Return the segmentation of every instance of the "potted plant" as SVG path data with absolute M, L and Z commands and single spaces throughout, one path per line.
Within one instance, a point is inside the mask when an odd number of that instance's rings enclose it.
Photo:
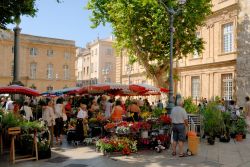
M 198 108 L 198 106 L 193 103 L 193 101 L 192 97 L 187 97 L 189 98 L 184 99 L 183 107 L 184 107 L 187 113 L 193 114 L 197 114 Z
M 247 128 L 247 124 L 244 118 L 243 117 L 239 117 L 236 122 L 236 132 L 237 130 L 236 139 L 237 141 L 241 141 L 243 138 L 243 134 L 246 134 Z
M 221 135 L 220 138 L 220 142 L 229 142 L 230 140 L 230 134 L 231 122 L 230 120 L 231 116 L 229 112 L 224 112 L 222 113 L 224 124 L 224 128 L 223 128 L 224 130 Z
M 207 138 L 209 144 L 213 145 L 215 141 L 215 136 L 219 134 L 220 134 L 224 127 L 224 124 L 222 115 L 221 111 L 218 110 L 216 103 L 212 102 L 206 106 L 206 107 L 203 114 L 204 128 L 205 134 L 209 135 L 208 136 L 208 140 Z
M 148 138 L 148 132 L 150 129 L 151 128 L 151 124 L 150 124 L 147 122 L 141 122 L 140 126 L 141 128 L 141 138 Z

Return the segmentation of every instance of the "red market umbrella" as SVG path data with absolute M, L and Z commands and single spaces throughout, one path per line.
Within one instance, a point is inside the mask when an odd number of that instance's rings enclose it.
M 9 85 L 11 86 L 0 87 L 0 94 L 8 93 L 9 94 L 23 94 L 29 96 L 39 96 L 40 94 L 39 92 L 33 89 L 17 85 Z
M 101 94 L 105 93 L 116 94 L 122 90 L 128 90 L 128 85 L 126 85 L 115 83 L 99 83 L 101 84 L 97 84 L 89 86 L 85 86 L 81 88 L 78 92 L 80 94 L 88 93 L 91 94 Z
M 129 89 L 134 92 L 136 92 L 140 95 L 160 95 L 162 91 L 163 92 L 165 93 L 168 92 L 168 90 L 164 88 L 158 88 L 154 86 L 145 84 L 131 84 L 130 86 L 129 84 Z

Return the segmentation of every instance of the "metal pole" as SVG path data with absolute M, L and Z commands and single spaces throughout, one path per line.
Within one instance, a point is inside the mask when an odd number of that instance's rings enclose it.
M 20 54 L 19 50 L 20 46 L 19 48 L 20 44 L 19 46 L 19 40 L 20 36 L 21 28 L 20 29 L 18 25 L 13 29 L 14 31 L 14 63 L 13 78 L 13 83 L 18 83 L 20 82 L 19 69 L 19 56 L 20 58 L 19 52 Z
M 169 10 L 170 16 L 170 62 L 169 79 L 169 99 L 168 108 L 168 112 L 171 113 L 171 111 L 174 106 L 173 89 L 173 37 L 174 29 L 173 25 L 174 19 L 174 10 L 172 9 Z

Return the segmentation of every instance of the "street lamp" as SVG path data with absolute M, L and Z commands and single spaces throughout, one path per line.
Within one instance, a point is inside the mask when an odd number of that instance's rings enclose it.
M 158 0 L 163 6 L 166 11 L 170 16 L 170 62 L 169 79 L 169 97 L 168 104 L 167 108 L 169 113 L 171 113 L 171 111 L 174 106 L 173 89 L 173 38 L 174 28 L 173 24 L 174 20 L 174 15 L 178 14 L 180 12 L 182 8 L 179 8 L 175 10 L 174 8 L 166 6 L 162 0 Z M 181 6 L 185 4 L 186 2 L 186 0 L 178 0 L 178 2 Z

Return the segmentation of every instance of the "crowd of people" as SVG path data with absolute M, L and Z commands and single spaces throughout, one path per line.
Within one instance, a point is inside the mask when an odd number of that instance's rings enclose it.
M 97 96 L 84 95 L 86 96 L 74 97 L 70 97 L 42 98 L 36 103 L 42 106 L 42 112 L 41 117 L 33 116 L 34 110 L 38 108 L 33 107 L 34 105 L 34 100 L 26 99 L 22 104 L 12 101 L 10 97 L 6 98 L 2 96 L 0 106 L 4 112 L 12 112 L 17 115 L 21 115 L 28 121 L 41 118 L 46 122 L 49 129 L 56 139 L 56 144 L 62 144 L 62 139 L 63 129 L 65 125 L 69 125 L 71 119 L 75 119 L 84 127 L 82 133 L 85 136 L 87 136 L 87 126 L 89 118 L 95 118 L 99 115 L 103 116 L 104 118 L 113 122 L 119 122 L 124 120 L 129 121 L 138 121 L 141 119 L 140 114 L 142 110 L 146 110 L 152 112 L 156 108 L 163 109 L 163 104 L 160 99 L 157 103 L 153 103 L 150 104 L 146 98 L 131 99 L 130 97 L 125 100 L 121 98 L 114 99 L 115 97 L 104 95 L 96 97 Z

